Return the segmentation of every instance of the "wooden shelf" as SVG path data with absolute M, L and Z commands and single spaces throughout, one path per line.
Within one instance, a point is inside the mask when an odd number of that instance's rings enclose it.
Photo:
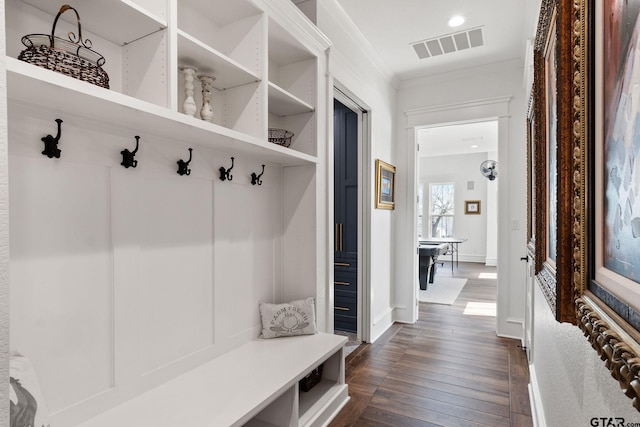
M 303 153 L 273 144 L 255 137 L 192 117 L 110 90 L 98 87 L 82 81 L 11 58 L 7 58 L 8 100 L 12 102 L 36 106 L 88 118 L 123 128 L 128 128 L 137 134 L 144 134 L 182 141 L 187 141 L 191 144 L 243 154 L 260 156 L 262 161 L 288 166 L 313 164 L 317 163 L 317 158 Z
M 102 0 L 82 3 L 76 7 L 80 16 L 84 29 L 119 45 L 124 45 L 167 27 L 167 21 L 145 10 L 128 0 Z M 58 13 L 61 4 L 50 0 L 23 0 L 23 2 L 46 12 L 54 16 Z M 62 14 L 60 19 L 76 26 L 75 13 L 67 12 Z
M 178 15 L 180 18 L 181 9 L 186 8 L 191 8 L 200 12 L 219 27 L 223 27 L 247 17 L 257 15 L 263 12 L 249 1 L 245 0 L 180 0 L 178 3 Z
M 313 106 L 269 81 L 268 100 L 269 104 L 268 105 L 269 112 L 281 116 L 287 116 L 296 114 L 313 112 L 315 110 Z
M 217 89 L 222 90 L 260 81 L 260 77 L 249 69 L 193 37 L 181 30 L 178 30 L 178 61 L 179 65 L 191 65 L 197 67 L 199 73 L 213 74 L 216 78 L 213 85 Z

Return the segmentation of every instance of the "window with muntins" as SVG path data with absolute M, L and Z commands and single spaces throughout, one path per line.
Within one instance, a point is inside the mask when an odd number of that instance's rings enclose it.
M 454 218 L 455 184 L 451 183 L 432 183 L 430 186 L 430 205 L 429 209 L 430 231 L 430 237 L 434 238 L 447 237 L 453 236 Z

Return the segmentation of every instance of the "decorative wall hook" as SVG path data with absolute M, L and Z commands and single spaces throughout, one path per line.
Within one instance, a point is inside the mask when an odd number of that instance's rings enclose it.
M 231 181 L 233 177 L 230 172 L 233 169 L 234 165 L 234 157 L 231 157 L 232 164 L 230 168 L 226 169 L 224 167 L 220 167 L 219 172 L 220 170 L 220 179 L 223 181 L 227 180 Z
M 44 143 L 44 151 L 42 151 L 42 154 L 50 158 L 60 158 L 61 150 L 56 146 L 59 142 L 61 135 L 61 123 L 64 122 L 60 119 L 54 119 L 57 123 L 57 134 L 55 138 L 49 134 L 45 137 L 41 138 Z
M 186 162 L 182 159 L 177 161 L 178 166 L 178 170 L 177 173 L 182 176 L 183 175 L 190 175 L 191 171 L 192 170 L 188 168 L 188 166 L 192 159 L 192 148 L 189 148 L 189 158 Z
M 135 135 L 136 143 L 136 148 L 132 151 L 127 150 L 129 149 L 124 149 L 121 153 L 123 157 L 122 163 L 120 164 L 126 168 L 132 167 L 135 168 L 138 162 L 135 159 L 135 154 L 137 153 L 139 146 L 139 141 L 140 137 Z
M 254 185 L 262 185 L 262 180 L 260 179 L 263 174 L 264 174 L 265 166 L 263 163 L 262 168 L 262 173 L 261 171 L 260 175 L 256 175 L 256 173 L 255 172 L 251 174 L 251 184 Z

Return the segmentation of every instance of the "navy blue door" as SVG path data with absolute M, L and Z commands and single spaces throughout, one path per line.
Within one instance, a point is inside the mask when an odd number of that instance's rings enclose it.
M 334 177 L 335 189 L 334 211 L 335 223 L 334 229 L 335 237 L 335 280 L 334 284 L 335 298 L 335 329 L 357 333 L 357 257 L 358 233 L 358 115 L 350 109 L 338 101 L 334 100 Z

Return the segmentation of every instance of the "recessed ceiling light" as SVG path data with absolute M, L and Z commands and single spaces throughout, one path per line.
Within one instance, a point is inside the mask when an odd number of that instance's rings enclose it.
M 480 146 L 476 145 L 471 145 L 470 148 L 477 148 Z
M 457 27 L 461 25 L 465 22 L 465 18 L 459 15 L 457 15 L 453 17 L 448 21 L 448 25 L 451 27 Z

